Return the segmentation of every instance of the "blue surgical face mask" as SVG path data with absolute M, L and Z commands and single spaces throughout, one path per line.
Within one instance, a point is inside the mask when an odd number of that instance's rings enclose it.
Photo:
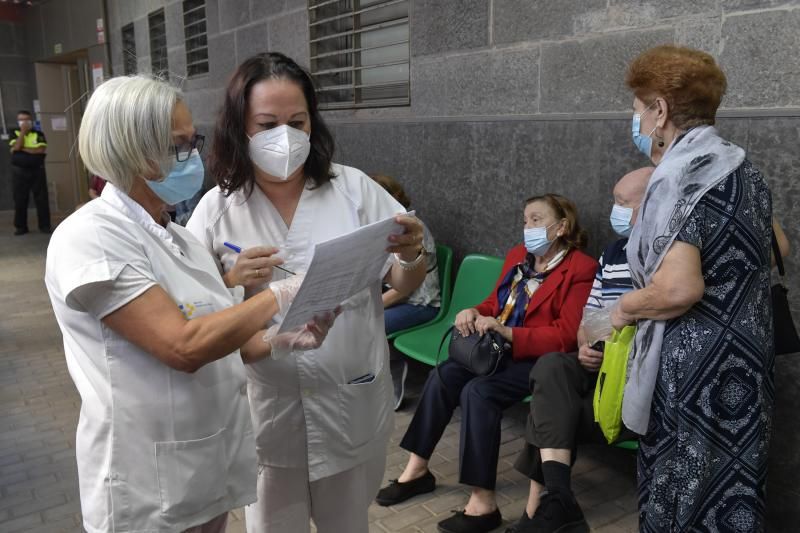
M 204 167 L 198 151 L 194 149 L 187 159 L 181 162 L 173 161 L 173 166 L 162 181 L 145 180 L 147 184 L 166 204 L 173 205 L 192 198 L 201 188 L 204 180 Z
M 632 225 L 631 221 L 633 213 L 633 208 L 625 207 L 615 204 L 612 209 L 610 217 L 610 222 L 612 227 L 616 233 L 623 237 L 628 237 L 632 230 Z
M 652 152 L 652 139 L 650 136 L 656 130 L 655 126 L 652 131 L 647 135 L 643 135 L 641 132 L 641 117 L 656 103 L 654 102 L 641 113 L 634 113 L 632 121 L 632 136 L 635 146 L 645 155 L 650 159 Z
M 527 251 L 532 254 L 540 257 L 546 254 L 552 244 L 553 241 L 547 238 L 547 229 L 558 223 L 554 223 L 546 227 L 524 228 L 524 243 Z

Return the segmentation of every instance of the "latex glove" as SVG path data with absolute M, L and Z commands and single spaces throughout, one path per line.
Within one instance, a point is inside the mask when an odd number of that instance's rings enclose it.
M 301 285 L 304 279 L 304 273 L 297 273 L 281 280 L 274 281 L 269 284 L 269 288 L 275 296 L 278 307 L 278 313 L 283 316 L 289 308 Z
M 305 351 L 315 349 L 319 347 L 327 335 L 340 311 L 338 308 L 336 311 L 315 315 L 313 320 L 303 326 L 290 331 L 278 334 L 279 325 L 273 325 L 265 333 L 263 340 L 271 345 L 271 358 L 276 359 L 281 359 L 296 351 Z

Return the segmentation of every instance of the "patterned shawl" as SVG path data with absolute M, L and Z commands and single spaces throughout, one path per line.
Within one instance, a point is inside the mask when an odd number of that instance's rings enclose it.
M 697 203 L 703 195 L 741 165 L 745 155 L 743 149 L 719 137 L 715 127 L 701 126 L 692 129 L 673 143 L 652 175 L 627 247 L 627 256 L 634 288 L 639 290 L 649 284 L 667 252 Z M 660 356 L 666 321 L 642 319 L 638 321 L 634 343 L 629 356 L 627 381 L 624 392 L 622 417 L 626 426 L 639 434 L 645 434 L 648 427 L 652 399 L 660 364 Z

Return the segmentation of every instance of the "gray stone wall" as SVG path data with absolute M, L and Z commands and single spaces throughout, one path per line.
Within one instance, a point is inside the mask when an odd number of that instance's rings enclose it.
M 198 128 L 203 133 L 210 134 L 229 76 L 240 62 L 256 53 L 269 50 L 280 51 L 294 58 L 304 65 L 308 65 L 308 26 L 307 5 L 305 0 L 206 0 L 209 55 L 209 73 L 186 79 L 186 57 L 183 28 L 182 0 L 151 0 L 145 1 L 111 0 L 107 2 L 112 71 L 116 75 L 123 74 L 123 58 L 120 35 L 122 26 L 134 22 L 139 72 L 151 72 L 147 17 L 150 13 L 164 6 L 167 30 L 168 62 L 171 80 L 182 87 Z
M 730 80 L 719 123 L 721 133 L 746 148 L 751 159 L 766 173 L 772 187 L 775 213 L 795 246 L 787 263 L 794 312 L 800 318 L 800 230 L 794 210 L 800 199 L 798 147 L 800 135 L 800 1 L 760 0 L 439 0 L 411 0 L 411 106 L 325 113 L 339 143 L 337 160 L 369 172 L 389 173 L 404 182 L 412 201 L 439 241 L 453 246 L 460 257 L 469 252 L 500 254 L 521 240 L 520 202 L 531 194 L 553 191 L 574 199 L 591 237 L 589 251 L 596 255 L 612 236 L 608 221 L 612 184 L 624 173 L 648 162 L 635 151 L 630 138 L 631 96 L 622 85 L 628 60 L 652 45 L 675 42 L 706 50 L 718 58 Z M 211 73 L 182 83 L 200 129 L 210 133 L 228 76 L 236 64 L 257 51 L 279 50 L 308 65 L 308 19 L 304 0 L 207 0 Z M 770 531 L 793 531 L 800 518 L 800 492 L 795 481 L 800 475 L 800 430 L 794 422 L 800 359 L 780 358 L 776 366 L 777 402 L 769 484 Z M 108 0 L 109 36 L 115 74 L 123 72 L 119 30 L 126 23 L 135 22 L 140 70 L 149 71 L 146 13 L 166 5 L 170 70 L 177 82 L 184 76 L 185 63 L 180 2 Z

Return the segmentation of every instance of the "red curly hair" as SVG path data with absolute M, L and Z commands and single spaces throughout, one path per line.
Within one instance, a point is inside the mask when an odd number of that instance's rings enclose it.
M 711 55 L 695 49 L 672 45 L 661 45 L 645 51 L 633 60 L 628 68 L 625 81 L 627 85 L 640 100 L 649 105 L 658 97 L 664 98 L 668 104 L 671 122 L 678 128 L 685 129 L 700 125 L 714 125 L 716 113 L 727 87 L 726 77 Z

